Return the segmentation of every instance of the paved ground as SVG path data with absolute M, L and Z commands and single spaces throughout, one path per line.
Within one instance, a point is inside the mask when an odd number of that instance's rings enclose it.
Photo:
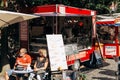
M 81 69 L 82 73 L 84 73 L 86 75 L 87 79 L 88 80 L 117 80 L 116 77 L 115 73 L 117 70 L 117 63 L 112 59 L 106 59 L 104 64 L 102 65 L 104 66 L 96 69 L 84 68 Z
M 116 77 L 115 73 L 117 70 L 117 63 L 112 59 L 106 59 L 104 65 L 103 63 L 103 67 L 97 68 L 96 69 L 83 67 L 81 70 L 81 72 L 85 74 L 87 78 L 87 80 L 117 80 Z M 1 75 L 0 80 L 4 80 L 4 79 Z

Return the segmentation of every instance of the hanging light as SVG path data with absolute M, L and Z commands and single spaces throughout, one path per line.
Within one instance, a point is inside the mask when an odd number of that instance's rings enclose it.
M 77 23 L 79 21 L 77 20 L 69 20 L 66 22 L 71 23 Z
M 83 22 L 81 20 L 78 24 L 80 27 L 83 26 Z

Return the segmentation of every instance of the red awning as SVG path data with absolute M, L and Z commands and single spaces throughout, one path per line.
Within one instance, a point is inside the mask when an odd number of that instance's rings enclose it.
M 91 16 L 96 15 L 96 11 L 91 10 L 87 9 L 82 9 L 74 7 L 62 5 L 61 4 L 57 4 L 55 5 L 49 5 L 37 6 L 32 9 L 33 13 L 40 15 L 47 16 L 73 16 L 80 15 L 87 16 Z

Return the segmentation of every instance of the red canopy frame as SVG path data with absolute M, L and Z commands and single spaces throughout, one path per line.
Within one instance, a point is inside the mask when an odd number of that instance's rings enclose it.
M 95 25 L 96 15 L 96 11 L 91 10 L 87 9 L 83 9 L 69 6 L 67 6 L 60 4 L 56 4 L 54 5 L 47 5 L 37 6 L 32 8 L 32 12 L 37 15 L 43 16 L 92 16 L 92 23 L 95 29 L 96 23 Z M 57 33 L 57 17 L 56 18 L 56 28 L 55 33 Z M 95 34 L 94 32 L 93 34 Z
M 92 16 L 96 15 L 96 11 L 91 10 L 87 9 L 83 9 L 69 6 L 67 6 L 59 4 L 54 4 L 56 5 L 49 5 L 37 6 L 32 9 L 32 12 L 36 14 L 40 14 L 46 16 L 75 16 L 79 15 L 86 16 Z

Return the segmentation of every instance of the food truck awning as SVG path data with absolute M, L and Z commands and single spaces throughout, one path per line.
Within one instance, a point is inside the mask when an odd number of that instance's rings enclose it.
M 96 15 L 96 11 L 91 10 L 87 9 L 82 9 L 74 7 L 62 5 L 60 4 L 57 4 L 53 5 L 46 5 L 34 7 L 32 10 L 34 14 L 35 14 L 43 16 L 75 16 L 79 15 L 90 16 Z

